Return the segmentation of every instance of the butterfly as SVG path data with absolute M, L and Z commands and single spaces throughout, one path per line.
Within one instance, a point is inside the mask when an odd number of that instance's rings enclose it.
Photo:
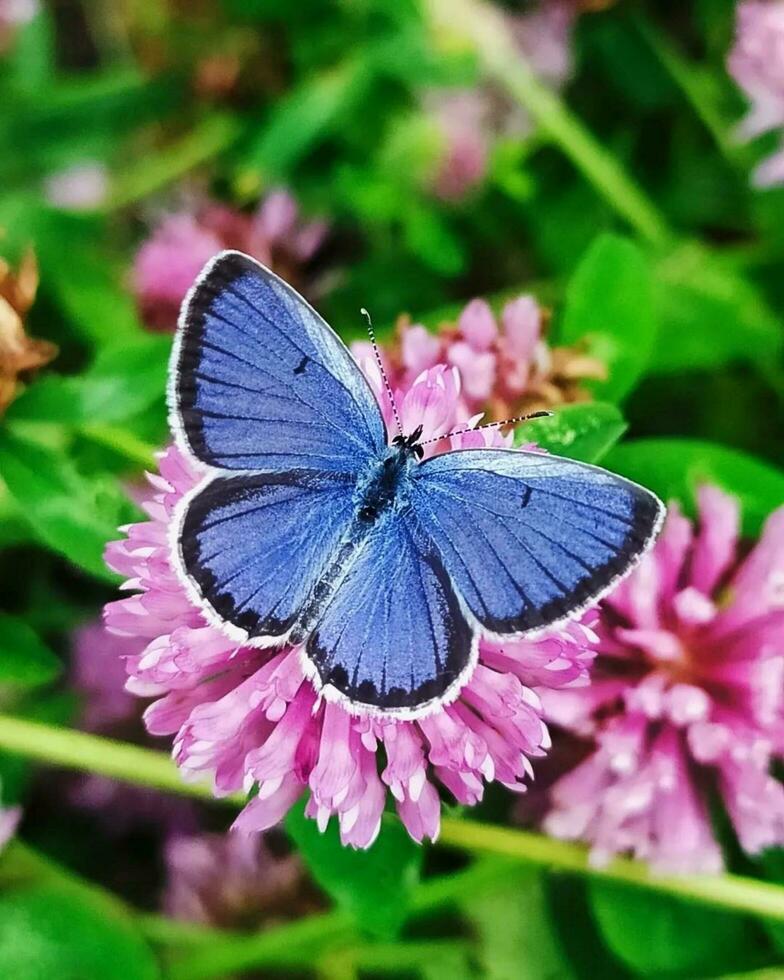
M 207 264 L 184 301 L 173 350 L 168 398 L 171 424 L 179 448 L 201 465 L 205 476 L 179 504 L 173 520 L 172 560 L 178 576 L 206 618 L 239 644 L 300 644 L 304 669 L 325 698 L 341 702 L 353 713 L 414 719 L 455 698 L 477 663 L 479 638 L 523 637 L 573 618 L 609 591 L 651 545 L 663 519 L 664 505 L 648 490 L 599 468 L 542 453 L 491 448 L 453 450 L 424 460 L 419 430 L 389 438 L 374 392 L 340 338 L 291 286 L 245 254 L 227 250 Z

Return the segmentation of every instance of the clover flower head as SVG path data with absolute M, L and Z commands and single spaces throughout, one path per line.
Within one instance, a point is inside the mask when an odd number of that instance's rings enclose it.
M 661 538 L 636 569 L 601 605 L 597 624 L 597 659 L 589 689 L 545 693 L 546 717 L 589 741 L 588 755 L 554 785 L 546 829 L 557 836 L 590 841 L 597 862 L 617 852 L 631 852 L 662 870 L 716 871 L 722 866 L 722 855 L 711 826 L 707 796 L 712 787 L 723 800 L 741 846 L 750 854 L 784 842 L 784 788 L 768 773 L 771 764 L 784 750 L 784 507 L 771 514 L 758 543 L 744 559 L 739 543 L 739 506 L 736 499 L 709 485 L 699 491 L 700 520 L 698 529 L 672 504 Z
M 737 7 L 736 38 L 728 59 L 729 71 L 750 101 L 752 107 L 738 129 L 739 140 L 747 141 L 767 132 L 784 129 L 784 2 L 780 0 L 742 0 Z M 753 175 L 753 181 L 757 186 L 764 187 L 784 183 L 784 142 L 778 150 L 758 166 Z
M 203 203 L 194 211 L 182 211 L 165 216 L 140 248 L 136 256 L 133 274 L 133 286 L 144 322 L 152 329 L 173 330 L 176 326 L 180 306 L 189 288 L 208 260 L 223 249 L 237 249 L 251 255 L 297 286 L 302 286 L 303 269 L 319 248 L 327 232 L 327 226 L 321 221 L 302 221 L 297 203 L 290 193 L 280 189 L 269 192 L 253 214 L 246 214 L 223 204 L 209 201 Z
M 309 794 L 305 812 L 323 828 L 336 815 L 343 843 L 364 849 L 376 839 L 388 794 L 413 839 L 438 836 L 442 786 L 458 803 L 474 804 L 482 798 L 485 782 L 496 780 L 513 790 L 522 790 L 532 773 L 531 760 L 544 754 L 551 742 L 541 715 L 539 691 L 585 682 L 593 632 L 587 623 L 572 622 L 536 639 L 499 644 L 482 640 L 477 665 L 456 700 L 415 721 L 351 715 L 342 705 L 323 701 L 304 674 L 299 649 L 287 646 L 270 649 L 238 645 L 213 626 L 190 601 L 169 560 L 168 533 L 176 504 L 200 479 L 196 467 L 174 447 L 160 456 L 160 473 L 150 477 L 153 493 L 144 506 L 150 520 L 126 528 L 126 539 L 109 545 L 106 561 L 125 578 L 129 596 L 106 606 L 105 621 L 110 632 L 143 640 L 144 648 L 126 660 L 129 691 L 154 700 L 144 714 L 150 733 L 174 736 L 174 757 L 187 779 L 211 774 L 217 795 L 243 790 L 254 794 L 233 825 L 244 832 L 261 831 L 278 822 L 301 795 Z M 398 390 L 397 403 L 406 426 L 423 425 L 423 439 L 442 437 L 427 447 L 430 452 L 451 446 L 508 445 L 495 428 L 446 438 L 452 427 L 470 421 L 459 399 L 459 375 L 451 366 L 437 365 L 421 373 L 410 387 Z M 380 379 L 370 370 L 370 380 L 379 391 Z M 383 393 L 379 401 L 390 423 Z
M 0 805 L 0 850 L 14 837 L 21 820 L 22 814 L 21 807 L 17 806 L 6 807 Z
M 71 674 L 73 687 L 81 696 L 79 725 L 84 731 L 107 732 L 132 722 L 137 713 L 138 703 L 132 694 L 125 690 L 126 671 L 124 665 L 126 657 L 139 653 L 141 648 L 138 640 L 134 637 L 121 637 L 108 634 L 100 620 L 87 622 L 73 632 L 71 647 Z

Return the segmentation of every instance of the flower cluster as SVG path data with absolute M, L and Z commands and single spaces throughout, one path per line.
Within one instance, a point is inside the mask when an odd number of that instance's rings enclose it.
M 729 69 L 738 85 L 743 89 L 751 103 L 751 109 L 739 128 L 739 139 L 748 140 L 767 132 L 784 129 L 784 0 L 742 0 L 737 7 L 736 39 L 728 60 Z M 754 174 L 754 182 L 761 187 L 784 183 L 784 142 L 775 153 L 759 165 Z
M 498 421 L 534 410 L 549 408 L 556 404 L 584 400 L 588 396 L 581 382 L 605 377 L 606 369 L 599 361 L 571 348 L 548 346 L 545 337 L 547 315 L 532 296 L 522 295 L 505 304 L 498 319 L 484 300 L 474 299 L 464 309 L 455 323 L 443 323 L 436 333 L 404 319 L 399 320 L 395 341 L 382 354 L 384 366 L 393 386 L 406 391 L 423 372 L 445 364 L 459 370 L 460 390 L 455 400 L 467 418 L 481 411 Z M 370 344 L 359 342 L 351 347 L 356 356 L 368 363 L 372 360 Z
M 545 694 L 547 718 L 592 741 L 587 756 L 552 788 L 552 808 L 544 827 L 556 836 L 589 840 L 597 861 L 627 850 L 665 871 L 715 871 L 722 866 L 722 854 L 711 827 L 708 798 L 712 788 L 723 799 L 741 846 L 750 854 L 784 842 L 784 787 L 768 773 L 772 761 L 784 752 L 784 507 L 770 516 L 759 542 L 744 559 L 738 543 L 739 513 L 738 501 L 707 485 L 699 492 L 700 520 L 698 531 L 673 505 L 658 543 L 632 574 L 602 604 L 597 625 L 598 653 L 590 688 Z
M 197 467 L 172 447 L 160 457 L 160 475 L 150 477 L 155 493 L 144 505 L 151 520 L 127 528 L 127 539 L 108 546 L 107 563 L 125 577 L 132 595 L 107 606 L 104 620 L 112 633 L 145 639 L 145 649 L 126 660 L 129 691 L 156 699 L 145 712 L 146 727 L 155 735 L 174 735 L 174 756 L 181 769 L 192 778 L 212 773 L 217 794 L 257 790 L 234 824 L 243 831 L 261 831 L 276 823 L 305 791 L 310 793 L 305 812 L 322 827 L 337 814 L 343 843 L 367 848 L 377 836 L 388 791 L 405 826 L 416 840 L 437 836 L 440 816 L 439 783 L 460 803 L 473 804 L 482 798 L 484 783 L 494 779 L 518 791 L 531 774 L 531 758 L 543 755 L 550 744 L 537 692 L 585 682 L 593 632 L 587 624 L 571 623 L 537 639 L 498 644 L 481 642 L 477 666 L 455 702 L 413 722 L 354 716 L 338 704 L 324 703 L 303 673 L 298 650 L 287 646 L 270 650 L 236 645 L 208 622 L 189 600 L 170 563 L 167 530 L 176 504 L 201 477 Z M 423 424 L 425 438 L 446 434 L 455 423 L 467 421 L 460 404 L 459 374 L 443 364 L 424 372 L 397 400 L 407 428 Z M 443 445 L 507 444 L 495 429 L 462 434 L 429 446 L 436 451 Z
M 477 88 L 434 90 L 424 97 L 425 111 L 439 137 L 440 144 L 434 171 L 430 178 L 432 189 L 436 196 L 447 202 L 458 202 L 480 186 L 487 172 L 492 138 L 491 104 L 486 93 Z
M 208 260 L 223 249 L 234 248 L 251 255 L 299 288 L 303 288 L 302 275 L 304 266 L 311 260 L 323 241 L 328 228 L 321 221 L 303 222 L 295 199 L 287 191 L 277 190 L 267 195 L 253 214 L 247 214 L 215 202 L 203 203 L 195 213 L 184 211 L 166 216 L 137 253 L 134 268 L 134 289 L 144 322 L 152 329 L 171 330 L 175 328 L 181 303 L 194 280 Z

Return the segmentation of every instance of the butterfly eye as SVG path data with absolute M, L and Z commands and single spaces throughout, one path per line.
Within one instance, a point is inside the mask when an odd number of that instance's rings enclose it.
M 424 450 L 422 446 L 416 443 L 413 447 L 413 451 L 416 458 L 419 460 L 423 459 L 424 455 Z

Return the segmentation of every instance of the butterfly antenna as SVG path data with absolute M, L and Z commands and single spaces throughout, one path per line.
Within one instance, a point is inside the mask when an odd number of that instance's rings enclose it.
M 367 327 L 375 358 L 378 367 L 386 389 L 392 409 L 399 435 L 403 435 L 402 425 L 391 386 L 384 368 L 379 348 L 376 339 L 369 312 L 363 307 L 360 311 L 367 321 Z
M 510 424 L 529 421 L 534 419 L 553 416 L 553 412 L 542 410 L 522 416 L 510 418 L 505 420 L 486 423 L 478 426 L 470 426 L 456 430 L 444 435 L 431 438 L 420 443 L 423 446 L 451 437 L 490 428 L 495 428 Z

